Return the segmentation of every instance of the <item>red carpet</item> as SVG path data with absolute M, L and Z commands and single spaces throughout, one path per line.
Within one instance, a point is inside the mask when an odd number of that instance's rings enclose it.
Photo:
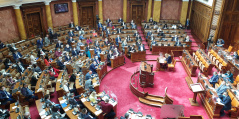
M 126 64 L 113 70 L 106 75 L 103 79 L 100 86 L 100 91 L 104 90 L 113 97 L 117 99 L 118 103 L 117 108 L 117 117 L 123 116 L 130 108 L 134 109 L 136 111 L 140 111 L 144 114 L 149 114 L 158 119 L 160 118 L 160 114 L 161 108 L 153 107 L 140 103 L 137 97 L 131 93 L 129 86 L 131 76 L 139 67 L 140 62 L 133 63 L 127 58 L 125 59 Z M 191 106 L 188 99 L 193 97 L 192 91 L 188 87 L 185 78 L 187 75 L 181 63 L 182 62 L 177 62 L 175 72 L 171 71 L 165 71 L 155 72 L 154 84 L 154 88 L 147 88 L 143 91 L 156 95 L 164 96 L 164 89 L 168 86 L 168 95 L 174 100 L 174 104 L 178 105 L 182 105 L 185 107 L 184 112 L 185 116 L 188 117 L 191 115 L 203 115 L 204 119 L 208 119 L 207 113 L 205 111 L 199 99 L 197 99 L 200 105 L 199 107 Z M 32 119 L 40 119 L 39 113 L 34 103 L 30 107 L 30 111 Z M 56 92 L 51 95 L 51 101 L 59 104 L 57 94 Z M 146 58 L 147 60 L 151 59 L 156 60 L 157 55 L 147 55 Z M 149 61 L 147 62 L 154 65 L 154 69 L 155 71 L 156 61 Z M 107 67 L 109 72 L 113 68 Z M 151 53 L 148 49 L 146 53 Z M 195 82 L 196 80 L 196 76 L 193 80 Z M 143 43 L 143 44 L 147 44 L 144 40 Z M 139 90 L 144 90 L 139 87 Z M 230 117 L 223 117 L 223 119 Z M 193 42 L 196 41 L 192 38 Z M 144 39 L 142 34 L 141 34 L 142 38 Z M 138 27 L 139 30 L 142 28 Z M 139 31 L 140 34 L 142 31 Z M 191 35 L 189 36 L 194 38 Z M 178 59 L 177 57 L 174 58 Z

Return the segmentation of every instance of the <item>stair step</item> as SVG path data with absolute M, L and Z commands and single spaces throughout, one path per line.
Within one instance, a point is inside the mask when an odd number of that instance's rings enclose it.
M 149 95 L 145 97 L 146 99 L 151 100 L 156 102 L 160 102 L 163 103 L 164 102 L 164 98 L 162 97 L 160 97 L 152 96 Z
M 144 98 L 139 97 L 139 101 L 142 103 L 143 103 L 147 105 L 158 107 L 162 107 L 163 103 L 159 102 L 152 101 Z

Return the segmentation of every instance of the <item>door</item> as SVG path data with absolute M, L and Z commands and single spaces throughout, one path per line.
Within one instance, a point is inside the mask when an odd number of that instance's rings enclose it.
M 31 13 L 26 15 L 27 19 L 26 18 L 27 26 L 27 32 L 28 30 L 27 34 L 29 38 L 34 38 L 36 36 L 41 36 L 43 32 L 42 27 L 40 15 L 40 13 L 38 12 L 34 13 Z
M 131 17 L 132 15 L 132 20 L 134 20 L 134 21 L 137 25 L 141 24 L 141 22 L 144 18 L 144 12 L 143 7 L 144 9 L 143 5 L 132 5 L 132 13 Z
M 87 7 L 82 7 L 82 13 L 81 17 L 82 15 L 80 22 L 81 20 L 81 25 L 90 25 L 88 26 L 92 28 L 93 26 L 94 28 L 94 19 L 93 6 L 85 6 Z

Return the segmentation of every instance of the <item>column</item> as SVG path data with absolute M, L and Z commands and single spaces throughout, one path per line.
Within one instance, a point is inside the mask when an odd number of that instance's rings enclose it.
M 53 30 L 52 16 L 51 15 L 50 2 L 52 1 L 45 1 L 46 14 L 47 24 L 49 28 L 50 26 Z
M 187 16 L 188 6 L 189 0 L 183 0 L 182 3 L 181 15 L 180 19 L 180 23 L 184 25 L 185 25 L 186 20 Z
M 127 20 L 127 0 L 123 0 L 123 19 L 125 23 Z
M 79 22 L 78 17 L 78 11 L 77 13 L 78 9 L 77 11 L 77 5 L 76 0 L 72 0 L 73 14 L 73 21 L 75 25 L 78 25 L 78 20 Z
M 148 0 L 148 9 L 147 20 L 145 21 L 148 21 L 151 17 L 152 4 L 152 0 Z
M 154 4 L 153 15 L 153 20 L 159 22 L 160 18 L 161 8 L 161 0 L 154 0 Z
M 102 4 L 102 0 L 98 0 L 98 2 L 99 14 L 100 22 L 103 23 L 103 11 Z
M 21 40 L 23 40 L 27 39 L 26 31 L 25 30 L 24 23 L 22 17 L 22 15 L 20 9 L 20 5 L 16 5 L 14 6 L 16 18 L 18 29 L 20 36 Z

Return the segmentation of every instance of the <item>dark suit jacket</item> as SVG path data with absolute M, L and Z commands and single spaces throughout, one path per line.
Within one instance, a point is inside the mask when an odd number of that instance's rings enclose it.
M 64 69 L 64 65 L 65 66 L 60 60 L 57 60 L 57 65 L 61 68 L 59 69 Z
M 23 68 L 24 69 L 20 68 L 20 67 L 17 63 L 17 71 L 23 73 L 25 70 L 24 66 L 23 65 L 22 63 L 21 65 Z
M 224 109 L 226 110 L 230 110 L 231 108 L 231 98 L 228 96 L 224 97 L 226 96 L 220 95 L 219 97 L 224 105 Z
M 71 51 L 71 47 L 67 48 L 66 46 L 64 49 L 64 51 L 70 52 Z
M 60 48 L 61 46 L 62 44 L 63 46 L 63 43 L 59 43 L 61 44 L 57 43 L 55 48 Z
M 31 90 L 29 89 L 28 89 L 24 87 L 21 89 L 21 93 L 26 97 L 28 97 L 32 95 L 34 93 L 30 94 L 29 94 L 27 90 Z
M 70 61 L 71 59 L 70 55 L 69 57 L 65 56 L 63 57 L 65 57 L 65 61 Z
M 145 51 L 145 48 L 143 44 L 143 46 L 139 45 L 138 48 L 139 51 L 141 51 L 141 47 L 143 47 L 143 51 Z
M 74 74 L 72 74 L 69 80 L 71 82 L 75 82 L 76 78 L 76 75 Z
M 72 56 L 77 56 L 79 54 L 76 50 L 72 50 Z
M 118 22 L 123 22 L 123 19 L 118 19 Z
M 69 38 L 67 42 L 70 46 L 71 44 L 74 40 L 73 38 L 71 39 Z
M 31 80 L 30 83 L 31 81 L 31 86 L 36 86 L 36 84 L 38 80 L 35 76 L 32 76 Z
M 75 31 L 79 31 L 81 28 L 79 25 L 77 30 L 77 27 L 75 27 Z
M 166 58 L 167 63 L 169 64 L 173 61 L 172 60 L 171 56 L 168 56 L 168 58 Z
M 96 69 L 97 69 L 93 63 L 90 65 L 89 71 L 90 69 L 94 75 L 95 74 L 97 73 Z
M 72 32 L 68 32 L 68 35 L 71 37 L 75 36 L 74 32 L 70 33 Z
M 18 53 L 17 54 L 13 53 L 13 59 L 16 61 L 19 57 L 16 55 L 18 54 L 21 58 L 22 56 L 20 52 L 16 52 Z
M 37 40 L 37 48 L 43 48 L 43 40 L 39 41 L 41 40 Z
M 71 22 L 69 25 L 69 28 L 71 28 Z M 74 23 L 73 22 L 73 27 L 75 27 Z

